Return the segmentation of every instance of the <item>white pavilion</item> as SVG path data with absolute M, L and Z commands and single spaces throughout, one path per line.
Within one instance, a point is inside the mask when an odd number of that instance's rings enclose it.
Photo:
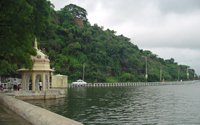
M 41 78 L 42 82 L 42 91 L 44 91 L 49 90 L 50 86 L 49 84 L 50 82 L 49 76 L 50 72 L 55 71 L 52 69 L 50 69 L 50 60 L 49 60 L 47 55 L 45 55 L 42 51 L 38 49 L 37 44 L 37 39 L 35 38 L 34 48 L 36 49 L 37 53 L 37 55 L 35 56 L 31 56 L 31 59 L 34 63 L 33 68 L 31 70 L 23 68 L 16 70 L 20 72 L 21 72 L 22 76 L 22 90 L 30 90 L 35 91 L 39 90 L 39 78 Z M 30 83 L 30 79 L 32 79 L 32 80 Z

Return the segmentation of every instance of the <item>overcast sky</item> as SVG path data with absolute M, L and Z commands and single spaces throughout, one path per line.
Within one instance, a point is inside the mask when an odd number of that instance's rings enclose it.
M 192 68 L 196 70 L 196 73 L 200 75 L 200 23 L 200 0 L 50 0 L 55 6 L 55 10 L 59 10 L 70 3 L 75 4 L 85 9 L 88 13 L 87 17 L 91 25 L 98 24 L 98 26 L 103 26 L 105 30 L 108 28 L 111 30 L 117 31 L 116 35 L 122 34 L 127 37 L 131 39 L 131 42 L 139 47 L 139 49 L 148 50 L 162 58 L 167 59 L 174 58 L 176 63 L 181 64 L 188 65 Z

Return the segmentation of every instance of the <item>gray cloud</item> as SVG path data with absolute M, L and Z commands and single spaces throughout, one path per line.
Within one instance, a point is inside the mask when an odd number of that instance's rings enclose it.
M 193 11 L 197 9 L 200 9 L 200 1 L 198 0 L 158 0 L 158 4 L 159 4 L 158 6 L 160 10 L 164 13 L 184 13 Z

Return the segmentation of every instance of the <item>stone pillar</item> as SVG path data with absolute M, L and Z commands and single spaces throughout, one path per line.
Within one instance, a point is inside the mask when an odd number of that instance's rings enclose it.
M 45 91 L 45 82 L 46 84 L 45 77 L 45 73 L 43 73 L 42 76 L 42 91 Z
M 38 91 L 39 89 L 39 76 L 41 75 L 37 74 L 35 76 L 36 80 L 35 78 L 35 91 Z
M 47 82 L 47 89 L 48 91 L 50 87 L 49 83 L 50 83 L 49 79 L 50 81 L 49 74 L 48 72 L 47 75 L 48 79 L 47 77 L 48 81 Z
M 23 90 L 29 90 L 29 82 L 30 78 L 29 74 L 25 73 L 25 86 L 24 84 L 25 89 Z
M 24 72 L 22 75 L 22 90 L 26 90 L 26 74 Z
M 36 80 L 35 72 L 33 72 L 32 75 L 32 90 L 35 91 L 35 78 Z

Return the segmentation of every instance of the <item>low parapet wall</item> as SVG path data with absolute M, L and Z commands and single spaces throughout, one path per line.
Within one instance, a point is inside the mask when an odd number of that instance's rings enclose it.
M 19 100 L 32 99 L 52 99 L 65 97 L 65 91 L 67 90 L 61 89 L 55 89 L 55 90 L 39 91 L 14 91 L 11 95 L 15 97 L 16 98 L 21 99 Z
M 0 94 L 0 102 L 8 108 L 10 109 L 18 115 L 25 119 L 29 122 L 34 125 L 83 125 L 80 123 L 62 116 L 44 109 L 37 106 L 32 105 L 23 101 L 22 101 L 10 96 L 6 96 L 6 94 Z

